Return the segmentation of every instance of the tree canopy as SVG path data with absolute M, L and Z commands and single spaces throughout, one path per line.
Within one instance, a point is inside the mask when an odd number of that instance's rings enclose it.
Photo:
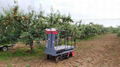
M 66 15 L 62 14 L 58 11 L 57 12 L 51 11 L 51 13 L 46 15 L 45 15 L 44 11 L 41 11 L 37 13 L 33 10 L 29 10 L 31 11 L 28 13 L 24 13 L 19 11 L 19 7 L 17 5 L 15 6 L 9 10 L 4 10 L 4 14 L 1 13 L 0 18 L 0 44 L 5 45 L 3 44 L 8 44 L 15 43 L 19 41 L 21 41 L 25 43 L 26 44 L 30 45 L 31 51 L 33 48 L 32 49 L 33 45 L 33 41 L 38 40 L 43 40 L 45 39 L 45 35 L 44 30 L 47 28 L 57 28 L 59 30 L 65 30 L 69 31 L 69 34 L 73 34 L 71 32 L 75 33 L 76 38 L 78 39 L 82 39 L 90 37 L 101 34 L 105 33 L 107 31 L 105 27 L 103 25 L 93 24 L 94 23 L 86 24 L 81 24 L 82 20 L 80 20 L 80 22 L 75 23 L 71 17 L 70 14 Z

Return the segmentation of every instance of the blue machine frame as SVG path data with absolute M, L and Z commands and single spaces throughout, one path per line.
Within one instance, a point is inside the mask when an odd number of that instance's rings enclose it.
M 55 46 L 55 45 L 57 34 L 59 34 L 57 30 L 53 28 L 49 29 L 46 29 L 47 39 L 46 47 L 45 52 L 47 55 L 56 56 L 62 55 L 65 54 L 72 52 L 72 54 L 74 50 L 74 46 L 72 45 L 59 45 Z

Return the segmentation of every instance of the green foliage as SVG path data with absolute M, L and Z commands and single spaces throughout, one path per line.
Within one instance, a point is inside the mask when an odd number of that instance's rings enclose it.
M 120 26 L 118 26 L 118 29 L 117 34 L 120 38 Z
M 111 33 L 117 33 L 118 32 L 118 28 L 111 27 L 107 27 L 108 30 L 107 31 Z
M 118 31 L 117 35 L 120 37 L 120 31 Z
M 18 29 L 21 29 L 19 21 L 20 21 L 20 16 L 16 16 L 20 13 L 16 12 L 18 11 L 18 7 L 16 6 L 10 10 L 4 10 L 4 15 L 1 15 L 0 20 L 1 18 L 0 23 L 0 42 L 1 44 L 5 44 L 14 43 L 16 41 L 18 40 L 15 38 L 18 38 L 20 34 L 21 31 Z
M 116 27 L 110 27 L 106 28 L 108 29 L 108 32 L 112 33 L 116 33 L 118 37 L 119 35 L 120 37 L 120 26 Z
M 91 23 L 93 24 L 88 24 L 86 25 L 82 24 L 77 27 L 78 28 L 77 33 L 78 38 L 83 39 L 95 36 L 96 35 L 102 34 L 106 32 L 105 26 L 104 28 L 102 25 L 95 24 Z

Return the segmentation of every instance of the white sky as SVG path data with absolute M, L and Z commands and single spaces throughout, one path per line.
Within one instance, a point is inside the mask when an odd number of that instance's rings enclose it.
M 28 10 L 28 6 L 30 6 L 34 9 L 38 11 L 41 8 L 47 12 L 45 13 L 50 12 L 51 7 L 55 10 L 59 10 L 60 12 L 64 14 L 68 14 L 70 13 L 73 19 L 76 20 L 83 19 L 83 23 L 93 22 L 96 23 L 102 24 L 106 26 L 116 26 L 120 25 L 120 0 L 18 0 L 18 4 L 19 4 L 22 10 L 26 11 Z M 11 6 L 9 5 L 13 5 L 13 0 L 0 0 L 0 8 L 4 7 L 8 7 L 8 5 Z

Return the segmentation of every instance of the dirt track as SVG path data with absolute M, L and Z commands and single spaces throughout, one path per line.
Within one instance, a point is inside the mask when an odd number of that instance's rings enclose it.
M 11 63 L 15 66 L 13 67 L 25 67 L 26 64 L 28 64 L 32 66 L 33 67 L 120 67 L 120 38 L 119 38 L 114 34 L 108 34 L 106 35 L 105 35 L 96 39 L 85 41 L 83 41 L 77 44 L 76 53 L 77 54 L 73 57 L 59 62 L 60 63 L 55 63 L 54 61 L 46 60 L 45 58 L 41 59 L 34 60 L 30 61 L 25 61 L 17 59 L 10 62 Z M 4 66 L 6 64 L 1 62 L 0 63 L 0 67 Z

